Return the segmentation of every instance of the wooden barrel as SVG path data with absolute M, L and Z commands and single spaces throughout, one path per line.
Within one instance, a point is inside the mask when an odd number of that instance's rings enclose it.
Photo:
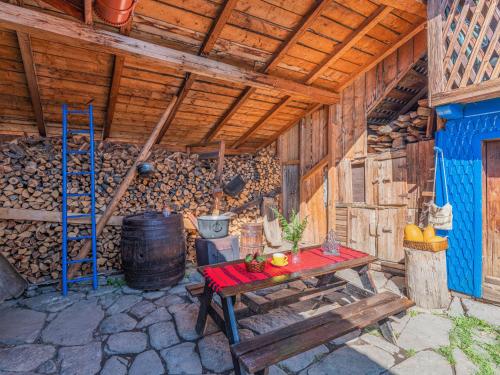
M 240 257 L 245 259 L 245 256 L 249 254 L 262 253 L 263 247 L 263 223 L 249 223 L 242 225 L 240 243 Z
M 123 221 L 121 243 L 122 266 L 125 274 L 125 280 L 128 286 L 137 289 L 152 290 L 174 285 L 184 277 L 185 269 L 186 246 L 182 215 L 174 213 L 167 217 L 160 213 L 148 212 L 125 217 Z

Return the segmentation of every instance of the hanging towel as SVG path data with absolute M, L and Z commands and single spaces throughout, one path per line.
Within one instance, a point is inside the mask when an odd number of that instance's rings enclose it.
M 446 174 L 444 162 L 444 156 L 443 151 L 439 148 L 435 146 L 435 167 L 434 176 L 433 195 L 433 199 L 429 206 L 428 221 L 429 225 L 432 225 L 435 229 L 448 230 L 452 230 L 452 223 L 453 219 L 452 206 L 449 201 L 448 191 L 447 186 Z M 441 168 L 443 177 L 443 181 L 445 194 L 445 204 L 440 207 L 435 202 L 436 183 L 438 162 L 439 158 L 441 158 Z

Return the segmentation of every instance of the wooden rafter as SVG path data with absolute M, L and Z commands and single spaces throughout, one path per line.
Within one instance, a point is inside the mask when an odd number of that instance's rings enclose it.
M 191 54 L 185 52 L 100 29 L 95 29 L 82 24 L 43 13 L 0 2 L 0 26 L 5 28 L 34 33 L 38 35 L 60 40 L 71 41 L 86 47 L 93 46 L 93 49 L 109 53 L 138 56 L 147 61 L 152 61 L 175 69 L 225 81 L 238 83 L 267 90 L 278 91 L 288 95 L 300 96 L 326 104 L 337 103 L 339 99 L 339 94 L 326 89 L 309 86 L 290 80 L 257 72 L 226 63 Z
M 339 85 L 338 91 L 341 91 L 355 81 L 358 77 L 371 69 L 386 58 L 424 29 L 427 21 L 424 21 L 412 29 L 399 40 L 388 48 L 387 50 L 383 51 L 377 55 L 375 57 L 368 65 L 360 67 L 357 71 L 353 72 L 348 79 Z
M 30 94 L 33 109 L 35 116 L 38 129 L 40 135 L 45 136 L 47 135 L 40 95 L 33 58 L 33 54 L 31 44 L 31 40 L 29 34 L 22 32 L 17 32 L 17 37 L 21 54 L 28 87 Z
M 88 25 L 92 25 L 93 23 L 93 5 L 92 0 L 84 0 L 84 22 Z
M 227 0 L 223 7 L 203 43 L 199 54 L 203 56 L 208 55 L 213 48 L 224 27 L 228 21 L 230 17 L 232 12 L 235 7 L 238 0 Z
M 109 137 L 117 102 L 125 60 L 125 56 L 115 56 L 114 59 L 113 73 L 111 85 L 108 98 L 108 103 L 106 117 L 106 121 L 103 128 L 103 140 Z M 131 30 L 132 20 L 131 16 L 129 22 L 120 28 L 120 33 L 124 35 L 129 35 Z
M 305 81 L 306 84 L 311 84 L 317 79 L 331 66 L 337 61 L 368 33 L 372 29 L 395 8 L 388 6 L 379 6 L 377 10 L 364 20 L 360 26 L 352 31 L 350 35 L 345 40 L 338 44 L 330 54 L 308 75 Z
M 76 2 L 72 2 L 64 0 L 43 0 L 41 1 L 63 12 L 64 13 L 80 20 L 84 20 L 84 11 L 81 6 Z
M 290 34 L 286 40 L 274 54 L 264 68 L 262 72 L 266 73 L 276 67 L 289 50 L 307 31 L 316 19 L 320 16 L 322 12 L 331 2 L 331 0 L 318 0 L 311 8 L 301 21 L 294 32 Z M 209 131 L 202 142 L 210 142 L 215 138 L 223 127 L 251 95 L 255 92 L 255 88 L 247 87 L 237 100 L 214 126 Z M 274 107 L 262 118 L 268 119 L 274 116 L 276 112 L 280 110 L 286 103 L 282 106 Z M 253 132 L 265 124 L 265 121 L 259 120 L 256 125 L 251 128 Z M 240 140 L 244 138 L 249 139 L 246 132 L 235 144 L 241 145 Z
M 237 0 L 227 0 L 218 16 L 213 24 L 202 45 L 198 53 L 199 56 L 204 56 L 208 55 L 214 46 L 216 41 L 230 17 L 232 11 L 236 5 Z M 183 83 L 178 93 L 178 99 L 163 128 L 157 143 L 160 143 L 175 117 L 179 109 L 188 93 L 195 81 L 195 77 L 192 73 L 187 73 Z
M 235 150 L 248 140 L 253 133 L 257 130 L 265 123 L 275 116 L 282 108 L 289 104 L 292 99 L 291 96 L 285 96 L 277 103 L 273 106 L 271 110 L 266 113 L 260 120 L 244 133 L 232 146 Z
M 419 16 L 423 18 L 427 18 L 427 6 L 426 1 L 420 0 L 376 0 L 376 2 L 383 5 L 390 6 L 399 10 L 414 14 Z

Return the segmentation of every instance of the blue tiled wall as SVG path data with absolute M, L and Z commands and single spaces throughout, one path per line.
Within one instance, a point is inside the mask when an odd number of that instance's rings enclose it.
M 447 252 L 448 284 L 449 289 L 476 296 L 481 297 L 482 264 L 481 213 L 482 202 L 481 157 L 481 144 L 486 139 L 500 138 L 500 99 L 464 105 L 454 105 L 437 108 L 438 113 L 443 117 L 447 118 L 446 129 L 438 132 L 436 136 L 436 146 L 442 148 L 445 159 L 445 165 L 450 202 L 453 207 L 453 230 L 441 233 L 449 236 L 449 242 L 450 246 Z M 436 200 L 439 205 L 443 204 L 444 198 L 443 180 L 440 166 L 438 166 L 438 177 L 436 183 Z

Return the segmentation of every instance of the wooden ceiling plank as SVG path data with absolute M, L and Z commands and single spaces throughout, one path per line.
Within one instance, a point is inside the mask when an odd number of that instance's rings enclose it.
M 92 44 L 97 50 L 120 55 L 129 55 L 140 56 L 145 60 L 160 62 L 166 66 L 199 75 L 273 91 L 279 91 L 287 95 L 302 96 L 326 104 L 338 103 L 339 99 L 338 93 L 289 80 L 257 72 L 218 61 L 194 55 L 167 47 L 125 36 L 109 31 L 92 28 L 86 25 L 6 3 L 0 2 L 0 27 L 34 33 L 52 38 L 77 41 L 85 45 Z
M 318 0 L 303 18 L 296 29 L 286 40 L 279 49 L 275 52 L 270 60 L 263 70 L 264 74 L 275 68 L 287 53 L 292 46 L 305 34 L 312 24 L 320 16 L 323 11 L 331 2 L 331 0 Z M 219 132 L 243 104 L 257 89 L 249 87 L 244 92 L 219 122 L 212 127 L 203 141 L 203 143 L 212 141 L 216 137 Z
M 427 8 L 426 3 L 422 0 L 376 0 L 376 2 L 382 5 L 386 5 L 405 12 L 414 14 L 422 18 L 427 18 Z
M 339 92 L 348 86 L 358 78 L 362 74 L 363 74 L 371 69 L 390 55 L 424 29 L 426 24 L 426 20 L 412 29 L 397 42 L 389 47 L 388 49 L 375 56 L 373 60 L 367 65 L 362 67 L 355 72 L 353 72 L 347 80 L 339 85 L 338 90 Z
M 274 105 L 272 109 L 265 114 L 262 118 L 243 134 L 232 146 L 232 148 L 237 149 L 242 145 L 250 138 L 252 134 L 260 128 L 268 121 L 272 118 L 283 108 L 290 103 L 292 99 L 291 96 L 285 96 L 279 102 Z
M 208 55 L 213 48 L 224 27 L 227 23 L 230 17 L 232 12 L 235 7 L 238 0 L 227 0 L 216 20 L 213 24 L 207 36 L 204 41 L 200 50 L 200 55 L 204 56 Z
M 31 45 L 31 40 L 29 34 L 22 32 L 17 32 L 17 36 L 27 82 L 33 108 L 39 133 L 42 137 L 47 135 L 40 95 L 33 57 L 33 53 Z
M 330 54 L 325 59 L 325 60 L 309 73 L 305 82 L 307 84 L 311 84 L 317 79 L 331 66 L 337 61 L 358 42 L 384 18 L 395 8 L 388 6 L 379 6 L 377 10 L 364 20 L 343 42 L 338 44 Z
M 197 55 L 204 56 L 208 55 L 213 48 L 224 27 L 227 23 L 236 4 L 237 0 L 227 0 L 222 9 L 219 15 L 213 24 L 211 29 L 207 35 Z M 184 100 L 195 81 L 195 77 L 193 74 L 187 73 L 183 84 L 178 93 L 178 99 L 166 122 L 158 139 L 158 143 L 160 143 L 175 117 Z
M 317 104 L 315 103 L 310 105 L 306 112 L 301 115 L 297 118 L 291 121 L 284 127 L 279 131 L 270 139 L 257 148 L 259 149 L 259 150 L 267 147 L 276 141 L 279 137 L 280 136 L 286 132 L 297 123 L 301 119 L 305 117 L 319 109 L 322 105 L 323 104 Z

